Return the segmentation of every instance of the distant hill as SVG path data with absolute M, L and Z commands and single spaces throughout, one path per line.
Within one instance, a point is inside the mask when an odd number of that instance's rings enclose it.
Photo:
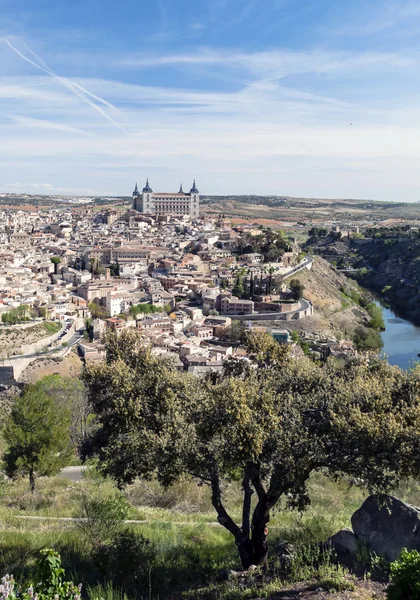
M 420 220 L 420 203 L 386 202 L 365 199 L 338 199 L 302 198 L 286 196 L 231 195 L 223 196 L 201 196 L 201 208 L 203 212 L 211 213 L 224 214 L 230 217 L 237 217 L 254 220 L 263 218 L 305 224 L 331 222 L 337 221 L 349 223 L 356 222 L 370 224 L 392 219 Z

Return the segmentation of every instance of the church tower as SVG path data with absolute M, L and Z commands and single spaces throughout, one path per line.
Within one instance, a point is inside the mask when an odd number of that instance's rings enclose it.
M 196 186 L 196 182 L 194 178 L 192 189 L 191 187 L 191 189 L 189 193 L 190 199 L 190 213 L 191 217 L 196 218 L 200 217 L 199 216 L 199 202 L 200 200 L 199 191 Z
M 139 210 L 138 206 L 138 202 L 140 195 L 138 188 L 137 182 L 136 181 L 134 192 L 133 190 L 132 197 L 132 208 L 136 210 Z

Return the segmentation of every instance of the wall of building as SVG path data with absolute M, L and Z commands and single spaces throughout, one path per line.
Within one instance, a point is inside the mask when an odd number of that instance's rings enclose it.
M 232 320 L 247 321 L 266 321 L 277 320 L 281 321 L 298 320 L 313 315 L 313 307 L 309 300 L 302 299 L 299 309 L 287 312 L 254 313 L 247 315 L 229 315 Z

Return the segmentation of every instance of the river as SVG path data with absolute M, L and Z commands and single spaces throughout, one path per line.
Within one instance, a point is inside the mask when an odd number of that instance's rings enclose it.
M 383 342 L 383 352 L 387 357 L 390 364 L 406 369 L 412 364 L 414 360 L 420 360 L 417 355 L 420 353 L 420 328 L 414 325 L 408 321 L 398 316 L 390 309 L 382 306 L 385 325 L 385 330 L 381 335 Z

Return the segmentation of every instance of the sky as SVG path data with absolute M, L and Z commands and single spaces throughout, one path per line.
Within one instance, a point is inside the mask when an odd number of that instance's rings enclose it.
M 411 201 L 420 201 L 420 0 L 182 0 L 0 0 L 0 192 L 130 195 L 137 180 L 142 188 L 147 176 L 154 191 L 177 191 L 181 181 L 188 190 L 195 177 L 201 194 L 250 194 Z

